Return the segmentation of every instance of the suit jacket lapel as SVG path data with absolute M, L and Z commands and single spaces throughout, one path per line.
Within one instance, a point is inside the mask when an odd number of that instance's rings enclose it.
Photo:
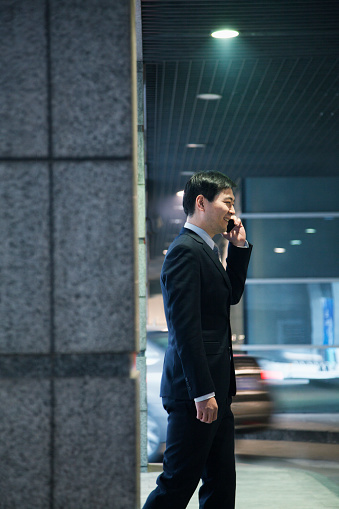
M 232 287 L 227 273 L 222 264 L 217 258 L 211 249 L 201 237 L 190 229 L 182 228 L 179 234 L 187 234 L 194 238 L 200 244 L 204 251 L 208 256 L 224 279 L 226 284 L 232 293 Z
M 229 278 L 226 271 L 223 266 L 221 262 L 221 261 L 218 260 L 216 256 L 208 245 L 204 242 L 202 247 L 207 254 L 223 277 L 231 293 L 232 290 Z

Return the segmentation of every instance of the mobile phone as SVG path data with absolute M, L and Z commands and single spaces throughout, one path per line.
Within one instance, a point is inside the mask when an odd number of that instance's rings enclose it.
M 235 220 L 231 219 L 228 221 L 227 228 L 227 233 L 229 233 L 234 227 L 235 226 L 234 221 Z

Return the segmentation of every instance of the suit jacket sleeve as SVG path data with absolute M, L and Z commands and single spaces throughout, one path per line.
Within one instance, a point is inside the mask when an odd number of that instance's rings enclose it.
M 201 272 L 200 261 L 193 249 L 188 246 L 181 244 L 173 248 L 166 258 L 163 269 L 161 278 L 166 316 L 169 329 L 170 346 L 176 350 L 180 360 L 190 398 L 191 399 L 216 391 L 210 372 L 203 343 L 201 321 Z
M 248 266 L 253 246 L 250 243 L 248 248 L 239 248 L 235 246 L 231 243 L 229 243 L 227 261 L 226 259 L 227 266 L 226 271 L 231 283 L 232 289 L 232 296 L 231 303 L 232 305 L 237 304 L 240 300 L 244 290 L 247 273 Z

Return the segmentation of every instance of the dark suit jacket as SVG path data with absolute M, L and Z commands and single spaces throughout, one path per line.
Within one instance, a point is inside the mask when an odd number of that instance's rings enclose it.
M 230 323 L 230 305 L 238 303 L 243 293 L 248 265 L 252 248 L 238 248 L 229 243 L 226 271 L 211 249 L 200 236 L 188 229 L 182 228 L 181 232 L 171 245 L 166 255 L 161 274 L 161 283 L 166 317 L 168 326 L 169 342 L 165 356 L 161 387 L 161 396 L 176 399 L 191 400 L 215 391 L 217 401 L 235 395 L 236 389 L 232 350 L 230 359 L 231 334 Z

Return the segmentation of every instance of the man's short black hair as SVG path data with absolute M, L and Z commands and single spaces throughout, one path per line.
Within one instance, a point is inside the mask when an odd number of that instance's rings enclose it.
M 229 188 L 235 188 L 236 184 L 231 179 L 220 172 L 214 171 L 207 171 L 205 172 L 199 172 L 193 175 L 185 185 L 183 201 L 183 205 L 184 211 L 187 216 L 192 216 L 195 211 L 195 205 L 196 197 L 201 194 L 209 201 L 213 201 L 218 194 L 223 190 Z

